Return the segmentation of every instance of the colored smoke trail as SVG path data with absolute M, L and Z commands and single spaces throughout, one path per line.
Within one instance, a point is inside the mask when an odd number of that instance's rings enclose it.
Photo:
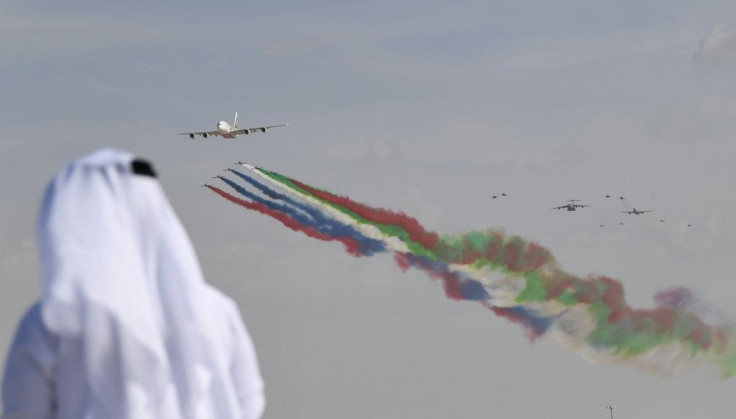
M 277 173 L 247 165 L 242 165 L 255 175 L 277 186 L 293 197 L 321 211 L 324 216 L 352 226 L 364 236 L 383 241 L 387 250 L 395 253 L 397 262 L 403 270 L 413 267 L 425 271 L 433 278 L 441 280 L 447 296 L 452 299 L 477 301 L 495 313 L 525 327 L 531 338 L 548 333 L 564 345 L 597 362 L 618 362 L 666 374 L 675 372 L 689 361 L 704 359 L 720 366 L 724 377 L 736 374 L 736 333 L 733 323 L 717 326 L 707 324 L 696 314 L 686 308 L 687 292 L 681 290 L 660 296 L 654 309 L 634 309 L 626 303 L 622 283 L 605 276 L 578 277 L 561 269 L 550 252 L 541 246 L 517 236 L 507 236 L 501 231 L 479 231 L 444 237 L 426 229 L 415 219 L 405 214 L 368 206 L 306 184 Z
M 461 272 L 451 270 L 447 264 L 437 261 L 432 261 L 426 258 L 406 253 L 396 253 L 394 258 L 402 271 L 406 271 L 410 267 L 425 271 L 432 279 L 441 279 L 447 298 L 458 301 L 476 301 L 480 302 L 498 316 L 503 317 L 514 323 L 522 325 L 525 329 L 530 340 L 534 340 L 544 334 L 552 323 L 552 319 L 536 316 L 530 311 L 522 307 L 497 307 L 487 303 L 491 296 L 484 284 Z
M 229 201 L 248 209 L 267 215 L 277 220 L 290 229 L 294 231 L 301 232 L 310 237 L 325 241 L 331 241 L 338 240 L 344 244 L 348 253 L 354 256 L 361 256 L 360 245 L 355 241 L 349 238 L 336 239 L 320 232 L 313 227 L 307 226 L 302 224 L 291 216 L 269 208 L 265 205 L 256 202 L 248 201 L 238 198 L 212 185 L 207 185 L 208 188 Z
M 302 193 L 313 198 L 342 212 L 359 223 L 367 223 L 377 227 L 379 231 L 385 235 L 398 238 L 413 252 L 430 258 L 434 258 L 433 254 L 427 250 L 437 245 L 439 237 L 436 233 L 426 231 L 417 220 L 402 213 L 397 213 L 382 209 L 376 209 L 353 201 L 348 198 L 335 195 L 312 187 L 290 178 L 258 167 L 256 171 L 265 175 L 269 178 L 298 193 Z
M 402 270 L 406 271 L 409 267 L 414 267 L 427 273 L 432 278 L 441 280 L 443 284 L 447 297 L 456 300 L 484 300 L 489 297 L 480 282 L 468 278 L 460 279 L 466 274 L 451 271 L 446 263 L 402 252 L 403 248 L 395 248 L 396 254 L 396 260 Z M 525 327 L 528 335 L 533 340 L 545 332 L 550 323 L 547 319 L 535 317 L 531 311 L 517 307 L 512 308 L 488 306 L 496 315 L 506 318 Z M 273 190 L 249 176 L 232 169 L 228 169 L 250 184 L 258 189 L 266 195 L 275 199 L 283 200 L 300 208 L 311 215 L 317 220 L 333 221 L 319 209 L 309 204 L 301 204 L 297 201 Z M 241 193 L 248 197 L 257 199 L 257 197 L 231 181 L 221 178 Z M 482 293 L 482 297 L 474 297 L 473 294 L 478 295 Z M 366 236 L 362 236 L 360 240 L 364 240 Z M 323 230 L 327 235 L 331 233 Z
M 256 188 L 261 192 L 270 198 L 281 201 L 302 211 L 314 219 L 315 226 L 322 227 L 337 235 L 349 236 L 361 240 L 367 240 L 370 247 L 375 247 L 375 251 L 381 251 L 385 250 L 382 242 L 378 240 L 368 238 L 349 225 L 337 221 L 324 214 L 321 210 L 311 205 L 303 203 L 284 194 L 278 192 L 249 176 L 243 173 L 233 169 L 228 169 L 240 178 Z
M 279 211 L 291 217 L 302 225 L 316 229 L 321 233 L 340 241 L 351 240 L 359 244 L 359 255 L 370 256 L 377 252 L 385 252 L 385 246 L 381 241 L 369 238 L 362 235 L 352 227 L 333 220 L 325 216 L 317 208 L 310 208 L 274 191 L 242 173 L 230 170 L 235 174 L 258 188 L 268 196 L 277 199 L 283 200 L 285 204 L 277 203 L 261 197 L 249 191 L 231 180 L 224 177 L 218 177 L 242 195 L 275 211 Z

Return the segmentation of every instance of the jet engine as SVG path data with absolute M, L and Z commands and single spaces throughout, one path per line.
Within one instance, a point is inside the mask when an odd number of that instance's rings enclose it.
M 208 134 L 206 133 L 204 133 L 202 134 L 204 138 L 207 138 L 208 136 Z
M 263 127 L 262 129 L 261 127 L 261 132 L 264 133 L 268 132 L 267 131 L 267 127 Z
M 192 132 L 191 134 L 190 132 L 189 137 L 193 139 L 194 137 L 195 139 L 195 136 Z
M 243 134 L 248 135 L 250 134 L 250 130 L 249 129 L 245 129 L 244 131 L 243 129 Z

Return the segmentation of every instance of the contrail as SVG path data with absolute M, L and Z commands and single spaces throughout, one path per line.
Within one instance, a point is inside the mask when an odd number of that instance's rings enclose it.
M 322 213 L 318 216 L 297 205 L 269 208 L 275 212 L 299 209 L 310 215 L 302 214 L 303 219 L 289 218 L 305 229 L 309 222 L 319 224 L 328 219 L 350 226 L 363 237 L 381 241 L 386 251 L 392 252 L 403 271 L 412 267 L 428 273 L 432 278 L 441 280 L 447 296 L 452 299 L 476 301 L 497 314 L 523 326 L 531 339 L 548 333 L 558 342 L 596 362 L 627 364 L 662 374 L 673 374 L 692 361 L 707 360 L 719 366 L 724 377 L 736 375 L 736 329 L 733 322 L 722 325 L 709 325 L 693 312 L 677 305 L 681 298 L 671 295 L 667 297 L 670 304 L 659 304 L 651 309 L 634 309 L 626 303 L 622 283 L 609 277 L 593 275 L 582 278 L 561 269 L 549 250 L 537 244 L 499 230 L 477 231 L 458 235 L 442 236 L 425 228 L 414 218 L 402 213 L 369 206 L 315 187 L 275 172 L 243 164 L 252 175 L 283 190 L 290 198 L 284 202 L 301 202 Z M 282 199 L 281 194 L 256 181 L 248 183 L 273 199 Z M 319 229 L 309 226 L 323 237 L 331 237 L 329 228 Z

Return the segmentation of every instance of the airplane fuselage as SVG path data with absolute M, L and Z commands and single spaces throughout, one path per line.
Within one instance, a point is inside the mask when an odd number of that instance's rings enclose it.
M 217 130 L 223 138 L 235 138 L 235 135 L 234 135 L 230 133 L 232 129 L 230 125 L 230 124 L 225 121 L 220 121 L 217 126 Z

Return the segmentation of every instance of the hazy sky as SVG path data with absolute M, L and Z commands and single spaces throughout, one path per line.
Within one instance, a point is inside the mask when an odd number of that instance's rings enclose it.
M 167 193 L 195 243 L 207 280 L 235 298 L 254 338 L 266 383 L 266 418 L 408 418 L 486 417 L 575 419 L 608 418 L 607 404 L 615 403 L 617 418 L 732 418 L 736 379 L 722 381 L 711 367 L 692 369 L 675 378 L 658 377 L 627 367 L 591 364 L 545 338 L 530 346 L 522 330 L 475 304 L 446 300 L 440 285 L 415 270 L 402 275 L 390 256 L 354 259 L 338 244 L 318 242 L 289 231 L 275 221 L 241 209 L 198 186 L 238 159 L 270 168 L 363 202 L 413 214 L 428 228 L 447 234 L 498 226 L 548 247 L 565 270 L 580 275 L 602 273 L 623 281 L 630 304 L 650 308 L 655 291 L 683 284 L 730 316 L 736 317 L 732 254 L 736 251 L 736 171 L 734 167 L 736 120 L 736 1 L 455 1 L 289 2 L 130 2 L 4 0 L 0 6 L 0 174 L 0 356 L 3 360 L 18 319 L 40 292 L 34 221 L 44 186 L 65 162 L 100 147 L 115 146 L 154 160 Z M 211 129 L 238 111 L 241 125 L 289 123 L 289 127 L 235 140 L 191 140 L 177 132 Z M 573 197 L 595 206 L 575 213 L 549 210 Z M 658 210 L 637 218 L 617 212 L 632 206 Z M 607 193 L 627 196 L 627 204 L 602 198 Z M 489 199 L 502 191 L 511 195 L 503 200 Z

